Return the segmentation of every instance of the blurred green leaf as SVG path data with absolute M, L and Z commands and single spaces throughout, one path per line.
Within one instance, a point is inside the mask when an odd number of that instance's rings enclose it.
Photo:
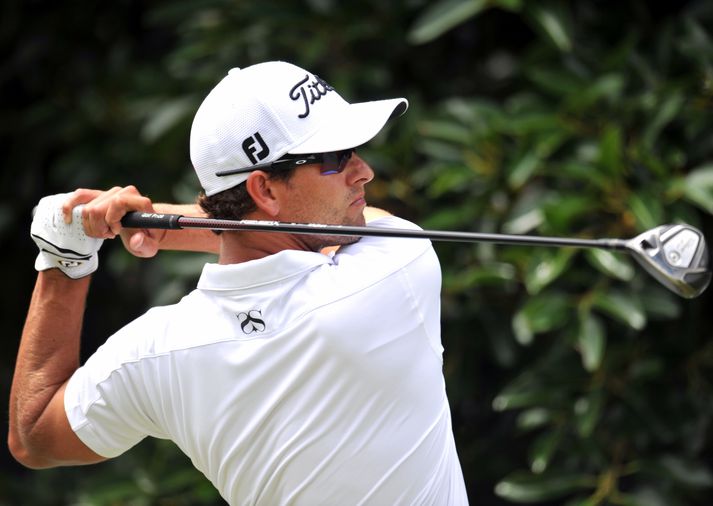
M 611 184 L 610 179 L 604 174 L 596 170 L 593 164 L 588 163 L 590 160 L 581 160 L 579 159 L 569 160 L 558 167 L 561 171 L 562 175 L 572 179 L 590 184 L 599 189 L 606 190 Z
M 566 9 L 567 3 L 543 2 L 530 2 L 525 4 L 527 13 L 529 14 L 535 25 L 561 52 L 570 52 L 573 48 L 573 42 L 571 34 L 571 25 Z
M 684 179 L 684 195 L 687 200 L 703 209 L 713 215 L 713 164 L 706 164 L 691 171 Z
M 613 101 L 617 101 L 623 92 L 626 84 L 624 75 L 621 73 L 604 74 L 596 78 L 577 93 L 573 93 L 567 97 L 567 102 L 568 108 L 577 111 L 594 106 L 600 101 L 604 100 Z
M 502 225 L 503 232 L 510 234 L 524 234 L 530 232 L 541 224 L 544 218 L 544 214 L 542 209 L 547 199 L 547 194 L 537 187 L 530 187 L 527 192 L 522 192 L 513 206 L 506 221 Z
M 505 124 L 501 125 L 504 132 L 514 136 L 522 136 L 542 133 L 547 131 L 560 129 L 563 125 L 559 117 L 555 114 L 551 112 L 541 111 L 525 111 L 517 113 L 511 114 L 508 118 Z
M 145 143 L 153 143 L 171 129 L 185 122 L 186 118 L 192 118 L 195 110 L 196 106 L 192 98 L 181 97 L 173 100 L 167 101 L 155 108 L 141 131 L 141 136 Z
M 554 292 L 544 292 L 529 298 L 523 307 L 517 311 L 512 321 L 512 326 L 517 341 L 522 345 L 529 345 L 536 334 L 553 330 L 565 324 L 570 315 L 570 302 L 565 294 Z
M 462 23 L 476 15 L 482 11 L 487 7 L 489 2 L 486 0 L 441 0 L 436 3 L 429 6 L 420 16 L 415 22 L 408 34 L 407 38 L 410 43 L 415 44 L 423 44 L 431 41 L 437 38 L 450 29 Z
M 607 125 L 602 132 L 599 148 L 600 152 L 599 159 L 600 166 L 612 177 L 621 177 L 624 167 L 623 160 L 623 142 L 621 129 L 617 126 Z
M 527 153 L 515 160 L 508 170 L 508 186 L 513 189 L 519 189 L 522 185 L 526 183 L 535 172 L 540 162 L 539 158 L 533 150 Z
M 592 210 L 596 208 L 598 204 L 590 195 L 585 195 L 558 194 L 554 195 L 543 204 L 543 210 L 546 221 L 553 229 L 558 230 L 567 231 L 571 230 L 577 220 L 591 214 Z
M 620 292 L 598 292 L 594 300 L 594 307 L 598 308 L 608 315 L 636 330 L 642 330 L 646 325 L 646 316 L 641 307 L 640 303 L 629 295 L 624 294 Z
M 534 64 L 524 66 L 524 72 L 527 78 L 538 88 L 544 91 L 559 97 L 564 97 L 575 96 L 586 86 L 586 82 L 567 69 L 558 66 L 554 67 L 545 67 L 541 65 Z
M 666 476 L 673 478 L 677 483 L 688 488 L 696 489 L 713 487 L 713 473 L 707 465 L 703 462 L 688 459 L 675 455 L 666 455 L 660 459 L 660 464 L 665 472 Z
M 500 498 L 519 503 L 534 503 L 544 501 L 549 501 L 561 498 L 571 493 L 586 489 L 593 488 L 596 484 L 595 478 L 585 474 L 569 474 L 559 473 L 551 476 L 546 474 L 538 475 L 520 472 L 516 472 L 503 479 L 496 485 L 495 492 Z
M 116 482 L 102 486 L 96 487 L 90 492 L 84 494 L 83 500 L 88 502 L 93 505 L 102 506 L 109 506 L 113 504 L 117 504 L 132 498 L 140 497 L 142 494 L 134 480 L 117 480 Z
M 529 408 L 542 409 L 543 406 L 561 403 L 563 395 L 561 391 L 555 391 L 543 385 L 538 382 L 539 376 L 533 370 L 526 370 L 502 388 L 492 401 L 492 406 L 495 411 L 503 411 L 522 408 Z
M 460 167 L 454 167 L 449 170 L 443 170 L 433 179 L 429 188 L 429 193 L 432 197 L 436 198 L 452 192 L 460 192 L 467 191 L 473 182 L 473 171 L 464 166 Z
M 659 357 L 648 357 L 637 360 L 630 368 L 629 373 L 632 379 L 639 381 L 652 381 L 660 377 L 665 367 L 663 360 Z
M 628 201 L 628 207 L 636 219 L 640 231 L 647 230 L 657 227 L 662 224 L 663 218 L 663 209 L 661 204 L 660 197 L 645 194 L 641 192 L 630 194 Z
M 617 255 L 607 250 L 599 249 L 587 249 L 585 255 L 590 264 L 608 276 L 625 281 L 629 281 L 633 279 L 635 274 L 635 270 L 628 258 L 623 257 L 621 254 Z
M 673 499 L 670 494 L 664 492 L 652 486 L 646 486 L 636 490 L 622 498 L 622 506 L 688 506 L 687 504 Z
M 522 7 L 525 1 L 526 0 L 491 0 L 491 3 L 505 9 L 513 11 L 519 11 Z
M 514 281 L 516 277 L 516 270 L 512 265 L 505 263 L 491 263 L 477 267 L 470 267 L 450 278 L 444 279 L 444 286 L 450 290 L 461 291 L 471 289 L 477 286 L 499 284 Z
M 600 367 L 604 354 L 606 342 L 606 337 L 604 328 L 599 319 L 594 316 L 589 311 L 579 316 L 579 327 L 577 335 L 577 343 L 582 359 L 582 363 L 585 369 L 590 372 L 595 371 Z
M 644 144 L 649 146 L 653 146 L 657 139 L 662 129 L 676 117 L 679 113 L 684 104 L 685 100 L 683 94 L 678 91 L 670 91 L 663 97 L 661 102 L 657 104 L 656 112 L 650 123 L 646 127 L 643 140 Z
M 562 432 L 559 430 L 553 430 L 544 433 L 537 437 L 530 447 L 529 454 L 530 470 L 536 474 L 540 474 L 546 471 L 554 455 L 557 450 L 562 439 Z
M 420 224 L 423 228 L 428 229 L 457 230 L 466 230 L 472 227 L 473 216 L 462 208 L 456 207 L 451 207 L 443 206 L 443 207 L 422 220 Z
M 604 394 L 598 390 L 594 390 L 576 401 L 574 407 L 576 429 L 579 435 L 583 438 L 588 438 L 592 436 L 601 417 L 604 406 Z
M 417 148 L 420 152 L 439 162 L 452 162 L 452 165 L 456 166 L 463 165 L 462 155 L 463 151 L 461 147 L 455 146 L 451 143 L 438 140 L 427 139 L 420 142 Z
M 528 293 L 534 295 L 539 293 L 546 287 L 554 281 L 566 271 L 575 253 L 575 249 L 562 248 L 552 250 L 542 249 L 530 256 L 530 259 L 524 280 Z
M 533 203 L 532 207 L 526 208 L 519 208 L 516 212 L 508 221 L 503 224 L 503 232 L 510 234 L 524 234 L 531 231 L 541 225 L 544 220 L 544 214 L 542 210 L 538 205 Z
M 655 318 L 662 319 L 673 319 L 679 317 L 682 309 L 681 304 L 681 299 L 669 291 L 662 288 L 646 290 L 641 296 L 641 301 L 644 309 L 647 314 Z
M 471 134 L 477 134 L 481 135 L 489 133 L 496 125 L 500 125 L 507 120 L 507 112 L 498 104 L 482 96 L 466 97 L 459 96 L 446 99 L 443 103 L 444 111 L 461 125 L 467 125 Z
M 517 427 L 525 431 L 539 428 L 547 424 L 552 420 L 552 416 L 549 410 L 539 407 L 528 409 L 518 415 L 517 422 Z
M 533 389 L 525 391 L 508 390 L 502 392 L 495 397 L 492 402 L 492 409 L 498 412 L 526 407 L 536 406 L 546 402 L 553 397 L 549 392 Z
M 427 137 L 451 142 L 457 144 L 469 145 L 471 138 L 471 134 L 468 128 L 460 124 L 449 121 L 428 120 L 419 122 L 419 130 L 421 134 Z

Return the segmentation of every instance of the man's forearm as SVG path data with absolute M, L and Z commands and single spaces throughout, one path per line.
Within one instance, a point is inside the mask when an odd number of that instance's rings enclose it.
M 169 230 L 161 231 L 162 235 L 158 242 L 160 250 L 180 250 L 212 253 L 219 254 L 220 242 L 218 236 L 209 230 L 193 229 Z M 207 216 L 198 204 L 177 204 L 157 203 L 153 205 L 155 212 L 166 214 L 176 214 L 193 217 L 202 217 Z M 390 215 L 387 211 L 372 207 L 367 207 L 364 211 L 364 215 L 367 222 Z
M 9 444 L 11 451 L 20 461 L 44 447 L 50 447 L 53 443 L 45 440 L 50 431 L 46 430 L 46 424 L 57 423 L 45 416 L 49 403 L 58 401 L 54 397 L 79 365 L 80 340 L 85 303 L 90 280 L 89 276 L 76 280 L 70 279 L 55 268 L 39 273 L 33 294 L 19 349 L 10 397 Z
M 213 253 L 218 254 L 220 245 L 218 236 L 213 233 L 209 230 L 190 229 L 186 230 L 168 230 L 159 243 L 161 250 L 180 250 Z M 196 204 L 179 205 L 173 204 L 158 203 L 153 205 L 157 213 L 174 214 L 195 217 L 204 217 L 206 213 Z

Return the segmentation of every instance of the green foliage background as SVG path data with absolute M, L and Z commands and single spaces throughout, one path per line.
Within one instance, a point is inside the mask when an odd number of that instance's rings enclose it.
M 408 113 L 360 151 L 378 171 L 368 199 L 429 228 L 590 237 L 630 237 L 662 223 L 686 221 L 713 239 L 713 4 L 705 1 L 671 2 L 657 8 L 645 1 L 403 0 L 390 2 L 318 0 L 53 2 L 31 0 L 3 4 L 0 22 L 0 135 L 3 140 L 0 231 L 4 254 L 0 388 L 5 407 L 17 345 L 34 280 L 34 247 L 28 237 L 30 209 L 41 196 L 80 188 L 134 184 L 155 201 L 191 202 L 199 189 L 187 157 L 191 117 L 205 94 L 231 68 L 277 58 L 315 70 L 351 101 L 404 96 L 412 102 Z M 446 349 L 445 371 L 459 452 L 472 504 L 669 505 L 709 505 L 713 492 L 713 331 L 711 293 L 692 301 L 675 297 L 642 272 L 628 257 L 601 252 L 480 245 L 437 244 L 443 270 L 443 339 Z M 122 457 L 94 467 L 30 472 L 13 463 L 5 447 L 0 455 L 0 504 L 167 505 L 223 504 L 212 487 L 169 442 L 146 441 Z M 84 356 L 149 305 L 171 303 L 193 286 L 205 256 L 167 252 L 152 260 L 133 259 L 112 242 L 102 249 L 102 269 L 95 275 L 85 328 Z

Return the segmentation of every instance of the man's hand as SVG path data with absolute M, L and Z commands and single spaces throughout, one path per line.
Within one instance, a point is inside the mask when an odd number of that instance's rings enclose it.
M 68 223 L 72 221 L 72 211 L 76 206 L 83 205 L 82 216 L 85 230 L 88 236 L 104 239 L 120 236 L 127 251 L 138 257 L 147 258 L 155 256 L 159 250 L 178 250 L 213 253 L 219 253 L 219 238 L 208 230 L 184 230 L 170 231 L 166 230 L 121 228 L 121 218 L 130 211 L 147 212 L 155 212 L 161 214 L 180 214 L 188 216 L 206 216 L 196 204 L 157 204 L 141 194 L 134 186 L 113 188 L 106 191 L 88 189 L 79 189 L 70 194 L 63 206 L 64 220 Z
M 133 185 L 125 187 L 115 187 L 107 191 L 87 189 L 79 189 L 69 195 L 62 208 L 65 222 L 70 223 L 73 219 L 73 209 L 83 203 L 82 218 L 87 236 L 99 238 L 113 238 L 119 235 L 126 249 L 135 256 L 146 258 L 155 256 L 166 234 L 166 230 L 128 229 L 123 229 L 120 222 L 122 217 L 129 211 L 155 212 L 151 199 L 141 195 Z
M 64 220 L 62 205 L 67 200 L 68 194 L 59 194 L 42 198 L 36 207 L 31 228 L 31 237 L 40 250 L 35 262 L 36 271 L 41 271 L 56 268 L 72 279 L 77 279 L 87 276 L 96 270 L 98 266 L 98 252 L 104 240 L 88 237 L 84 231 L 80 206 L 73 211 L 73 222 L 68 223 Z

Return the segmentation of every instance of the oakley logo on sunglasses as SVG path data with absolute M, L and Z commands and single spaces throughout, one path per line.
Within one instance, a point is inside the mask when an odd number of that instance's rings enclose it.
M 289 96 L 293 101 L 297 101 L 301 98 L 305 108 L 304 112 L 298 115 L 299 118 L 306 118 L 310 113 L 310 106 L 319 100 L 330 91 L 334 91 L 334 89 L 322 79 L 315 75 L 313 81 L 308 83 L 310 76 L 308 74 L 294 86 L 289 92 Z
M 252 163 L 255 164 L 264 159 L 268 156 L 270 151 L 259 132 L 256 132 L 254 135 L 245 139 L 242 144 L 242 148 Z M 257 151 L 256 143 L 260 149 L 259 153 Z

